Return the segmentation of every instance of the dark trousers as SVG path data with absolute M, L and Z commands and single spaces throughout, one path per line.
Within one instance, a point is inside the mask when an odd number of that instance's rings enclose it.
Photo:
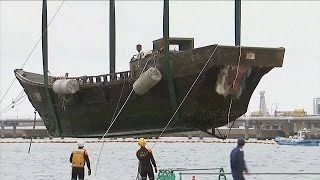
M 84 168 L 78 167 L 72 167 L 72 176 L 71 180 L 77 180 L 77 176 L 79 179 L 80 180 L 84 180 Z
M 245 180 L 245 179 L 242 172 L 232 172 L 233 179 L 236 180 Z
M 154 180 L 154 176 L 153 169 L 147 168 L 149 169 L 141 169 L 140 175 L 141 175 L 142 180 L 147 180 L 147 178 L 148 176 L 150 180 Z

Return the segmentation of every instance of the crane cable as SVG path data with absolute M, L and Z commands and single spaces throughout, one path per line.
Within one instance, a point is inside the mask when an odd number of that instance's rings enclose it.
M 239 46 L 239 52 L 238 61 L 236 74 L 235 78 L 233 82 L 232 88 L 234 89 L 236 81 L 238 77 L 239 72 L 239 68 L 241 59 L 242 51 L 241 46 Z M 231 98 L 228 111 L 228 122 L 227 126 L 229 126 L 230 120 L 230 114 L 232 106 L 233 100 L 232 98 Z M 228 138 L 230 132 L 235 122 L 235 120 L 234 120 L 228 131 L 225 136 L 225 139 Z
M 193 83 L 186 94 L 176 110 L 175 111 L 174 113 L 166 125 L 161 133 L 158 137 L 156 141 L 151 148 L 151 150 L 153 149 L 156 144 L 159 140 L 159 139 L 163 134 L 173 119 L 180 108 L 181 106 L 184 102 L 187 97 L 196 83 L 206 67 L 210 61 L 212 57 L 216 51 L 218 47 L 218 46 L 217 44 L 209 58 L 206 62 L 202 69 L 201 70 Z M 136 177 L 136 180 L 138 179 L 139 173 L 139 169 Z
M 159 136 L 156 141 L 153 145 L 151 149 L 153 149 L 156 144 L 159 140 L 159 139 L 163 134 L 169 125 L 180 108 L 189 94 L 196 83 L 203 72 L 205 68 L 206 68 L 212 57 L 215 53 L 218 47 L 218 46 L 217 44 L 209 58 L 201 70 L 191 86 L 181 102 L 176 110 L 168 122 Z
M 13 108 L 18 106 L 19 105 L 26 99 L 27 95 L 22 93 L 24 93 L 24 91 L 22 90 L 17 97 L 13 100 L 12 101 L 11 103 L 2 110 L 1 109 L 1 113 L 0 114 L 3 115 L 5 114 Z
M 102 139 L 103 141 L 103 143 L 99 153 L 96 167 L 95 172 L 95 177 L 97 172 L 99 162 L 101 155 L 104 145 L 105 140 L 109 131 L 113 125 L 114 123 L 117 119 L 119 115 L 123 109 L 127 102 L 131 96 L 134 90 L 133 87 L 132 89 L 124 103 L 113 120 L 111 122 L 108 128 L 104 134 L 99 142 L 100 143 Z M 148 62 L 153 58 L 149 58 L 145 64 L 139 76 L 139 79 L 147 66 Z
M 24 91 L 22 90 L 16 97 L 16 98 L 12 100 L 10 104 L 5 107 L 5 108 L 1 110 L 1 112 L 5 111 L 13 105 L 19 100 L 21 95 L 22 95 Z

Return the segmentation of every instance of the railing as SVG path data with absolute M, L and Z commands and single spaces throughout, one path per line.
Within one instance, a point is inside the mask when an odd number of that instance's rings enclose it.
M 125 72 L 121 72 L 113 74 L 109 74 L 94 76 L 85 76 L 74 78 L 71 79 L 77 79 L 75 80 L 79 81 L 80 85 L 88 84 L 103 83 L 108 83 L 128 79 L 132 76 L 130 76 L 130 71 L 123 71 Z
M 159 170 L 159 174 L 158 175 L 157 180 L 176 180 L 176 176 L 173 172 L 179 172 L 179 180 L 182 180 L 183 175 L 184 176 L 192 176 L 192 179 L 196 180 L 196 175 L 200 175 L 201 176 L 205 175 L 207 176 L 211 176 L 216 175 L 214 176 L 218 178 L 218 180 L 224 180 L 228 179 L 226 175 L 232 175 L 232 173 L 225 173 L 223 168 L 219 168 L 201 169 L 188 169 L 180 168 L 178 169 L 167 169 Z M 253 176 L 257 175 L 259 176 L 264 175 L 264 176 L 268 175 L 277 176 L 281 176 L 294 175 L 299 176 L 303 175 L 308 176 L 316 176 L 320 177 L 320 173 L 306 172 L 307 173 L 297 172 L 273 172 L 269 173 L 265 172 L 259 172 L 255 173 L 250 173 L 246 175 L 253 175 Z M 200 171 L 211 171 L 211 172 L 198 172 Z M 216 171 L 219 170 L 219 172 L 213 172 L 212 171 Z M 194 172 L 186 172 L 188 171 L 196 171 Z
M 218 176 L 218 180 L 226 180 L 226 177 L 224 173 L 224 169 L 222 168 L 218 168 L 194 169 L 179 168 L 177 169 L 169 169 L 159 170 L 159 174 L 158 175 L 157 180 L 176 180 L 176 176 L 175 176 L 174 172 L 179 172 L 179 180 L 182 180 L 182 176 L 186 174 L 196 174 L 194 173 L 183 173 L 181 172 L 190 171 L 206 171 L 219 170 Z

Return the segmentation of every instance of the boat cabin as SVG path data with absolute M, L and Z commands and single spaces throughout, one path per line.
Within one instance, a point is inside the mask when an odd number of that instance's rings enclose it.
M 174 46 L 179 48 L 174 50 L 178 51 L 182 51 L 189 50 L 194 48 L 194 38 L 184 38 L 173 37 L 169 38 L 169 48 Z M 159 50 L 165 47 L 164 39 L 162 38 L 159 39 L 153 41 L 153 50 Z
M 130 61 L 130 75 L 133 79 L 138 78 L 140 74 L 144 64 L 148 61 L 148 57 L 152 56 L 150 55 L 157 56 L 160 52 L 160 54 L 164 52 L 165 42 L 163 38 L 159 38 L 161 39 L 154 40 L 153 43 L 153 50 L 149 51 L 141 51 L 138 53 L 134 55 Z M 176 53 L 178 52 L 190 50 L 194 48 L 194 38 L 184 38 L 173 37 L 169 38 L 169 52 L 172 53 Z

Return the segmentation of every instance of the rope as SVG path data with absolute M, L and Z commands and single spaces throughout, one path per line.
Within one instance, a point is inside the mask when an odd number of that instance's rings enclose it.
M 30 153 L 31 145 L 34 133 L 36 121 L 36 115 L 37 111 L 35 109 L 34 114 L 35 115 L 34 118 L 33 131 L 30 141 L 29 145 L 28 154 Z
M 60 10 L 65 1 L 65 0 L 62 1 L 62 2 L 55 13 L 53 17 L 50 21 L 47 27 L 38 40 L 34 46 L 24 62 L 21 68 L 22 70 L 23 68 L 33 53 L 40 41 L 41 41 L 42 37 L 49 27 Z M 7 90 L 6 91 L 3 97 L 1 98 L 0 103 L 1 103 L 9 91 L 16 79 L 17 78 L 14 78 L 11 83 Z
M 116 108 L 113 115 L 112 120 L 113 120 L 115 116 L 119 105 L 121 100 L 124 88 L 126 80 L 124 78 L 124 80 L 121 92 L 118 100 Z
M 58 98 L 60 99 L 62 103 L 61 107 L 64 111 L 65 109 L 65 103 L 69 102 L 71 99 L 71 97 L 67 98 L 67 95 L 62 94 L 58 94 Z
M 241 49 L 242 51 L 241 46 L 239 46 L 239 53 L 238 60 L 237 69 L 236 76 L 233 82 L 233 87 L 231 88 L 234 88 L 236 80 L 238 76 L 240 63 L 241 59 L 242 52 Z
M 234 120 L 232 124 L 229 129 L 230 117 L 230 114 L 232 106 L 233 101 L 232 98 L 231 98 L 228 111 L 228 121 L 227 128 L 228 126 L 229 130 L 226 134 L 225 138 L 228 138 L 230 132 L 235 122 Z M 233 82 L 232 88 L 234 89 L 235 84 L 238 77 L 239 71 L 240 62 L 241 58 L 241 46 L 239 46 L 239 52 L 238 61 L 236 74 L 235 78 Z
M 180 172 L 185 171 L 202 171 L 215 170 L 219 170 L 222 168 L 197 168 L 193 169 L 183 168 L 178 168 L 174 169 L 169 169 L 167 170 L 176 171 L 182 171 Z
M 151 149 L 153 149 L 153 148 L 159 140 L 159 139 L 163 134 L 164 132 L 167 128 L 171 122 L 178 111 L 185 100 L 187 96 L 188 96 L 195 84 L 198 80 L 200 76 L 210 61 L 212 57 L 216 51 L 218 47 L 218 44 L 215 48 L 207 61 L 200 72 L 195 80 L 189 89 L 187 93 L 184 97 L 183 99 L 174 113 L 161 133 L 157 139 L 157 140 L 153 145 Z
M 282 173 L 278 172 L 272 173 L 266 173 L 262 172 L 252 173 L 251 172 L 246 175 L 320 175 L 320 173 L 299 173 L 295 172 L 289 173 Z M 207 172 L 209 173 L 195 172 L 184 172 L 186 173 L 181 173 L 181 175 L 218 175 L 221 173 L 213 173 Z M 225 173 L 224 174 L 230 175 L 233 173 Z
M 229 129 L 230 118 L 230 114 L 232 106 L 233 101 L 232 98 L 231 98 L 228 110 L 228 115 L 227 119 L 228 123 L 227 126 Z
M 217 130 L 220 135 L 221 136 L 216 136 L 214 131 L 213 134 L 213 135 L 218 138 L 221 139 L 225 139 L 225 137 L 222 137 L 222 135 L 219 130 L 220 129 L 216 128 L 214 129 L 218 129 Z
M 20 104 L 24 102 L 27 98 L 27 95 L 25 95 L 21 98 L 23 99 L 18 103 L 16 103 L 15 107 L 19 106 Z
M 112 119 L 113 121 L 116 114 L 118 108 L 121 100 L 124 88 L 126 80 L 124 78 L 124 80 L 121 92 L 118 100 L 117 105 L 115 109 L 114 113 L 112 117 Z M 97 165 L 98 166 L 99 161 L 103 147 L 104 147 L 104 140 L 103 143 L 102 148 L 99 154 Z M 96 175 L 97 169 L 96 167 L 95 175 Z
M 114 119 L 112 121 L 108 128 L 104 134 L 101 139 L 103 140 L 103 143 L 101 148 L 99 154 L 98 158 L 95 172 L 95 177 L 97 172 L 97 171 L 100 158 L 104 145 L 105 139 L 106 138 L 109 131 L 114 123 L 117 119 L 119 115 L 123 109 L 127 102 L 131 96 L 132 92 L 133 94 L 134 89 L 132 87 L 132 89 L 124 103 Z M 141 72 L 139 76 L 139 79 L 140 77 L 144 71 L 148 63 L 151 59 L 150 57 L 145 64 L 144 67 Z M 100 139 L 99 144 L 101 141 Z
M 2 113 L 7 110 L 7 109 L 11 107 L 21 99 L 23 97 L 19 97 L 23 94 L 24 91 L 22 90 L 17 96 L 14 100 L 11 100 L 13 101 L 2 110 L 1 109 L 1 113 Z
M 23 94 L 21 94 L 25 91 L 21 91 L 23 92 L 19 94 L 16 98 L 16 99 L 11 102 L 11 104 L 10 104 L 5 108 L 1 111 L 1 115 L 3 115 L 10 111 L 11 109 L 18 106 L 19 105 L 26 99 L 27 95 Z
M 160 52 L 158 50 L 154 52 L 156 53 L 153 54 L 153 59 L 154 67 L 157 68 L 156 59 L 154 58 L 160 54 Z M 136 180 L 139 180 L 141 178 L 140 171 L 141 171 L 140 168 L 140 163 L 139 161 L 138 167 L 138 171 L 136 176 Z M 164 48 L 164 46 L 161 48 L 160 49 Z

